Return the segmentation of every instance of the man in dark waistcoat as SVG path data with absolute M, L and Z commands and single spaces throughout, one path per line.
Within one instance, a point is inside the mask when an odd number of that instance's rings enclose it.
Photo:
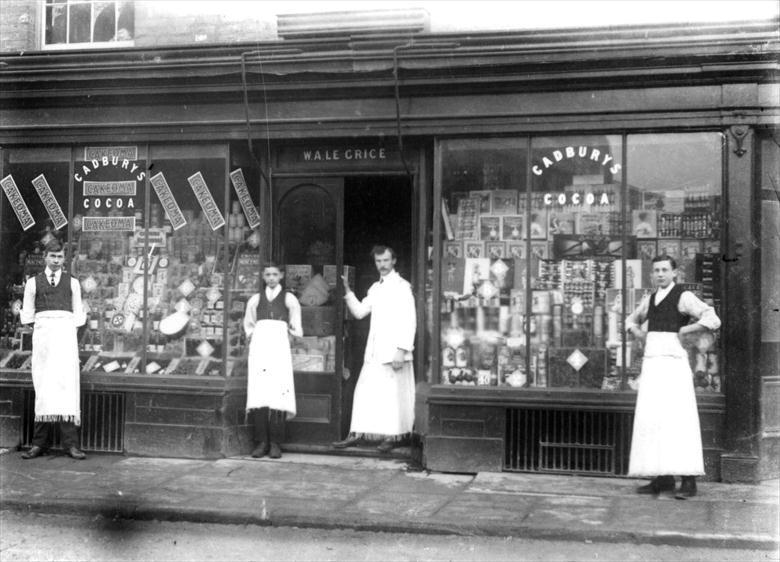
M 676 497 L 683 500 L 697 494 L 695 477 L 704 474 L 701 434 L 693 378 L 684 341 L 697 332 L 718 330 L 721 323 L 713 308 L 676 284 L 677 266 L 673 258 L 664 255 L 653 258 L 653 277 L 657 288 L 651 295 L 644 297 L 639 306 L 626 320 L 626 330 L 636 338 L 645 341 L 634 421 L 629 467 L 629 476 L 652 478 L 649 484 L 637 488 L 641 494 L 657 494 L 675 489 L 675 476 L 681 476 L 681 485 Z M 641 328 L 647 320 L 647 332 Z
M 80 404 L 80 387 L 77 328 L 85 323 L 86 316 L 82 303 L 79 281 L 63 270 L 64 252 L 62 244 L 57 240 L 51 240 L 45 247 L 45 270 L 26 281 L 21 319 L 22 323 L 33 326 L 32 368 L 32 378 L 35 391 L 35 417 L 34 432 L 31 449 L 21 456 L 26 459 L 32 459 L 45 453 L 52 443 L 52 434 L 55 425 L 59 425 L 63 450 L 73 458 L 81 460 L 86 456 L 79 448 Z

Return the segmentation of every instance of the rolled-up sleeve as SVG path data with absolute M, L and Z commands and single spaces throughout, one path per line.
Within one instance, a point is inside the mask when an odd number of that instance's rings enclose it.
M 86 312 L 84 308 L 81 293 L 80 282 L 76 279 L 72 277 L 70 278 L 72 294 L 72 305 L 74 317 L 74 322 L 76 326 L 83 326 L 86 322 Z
M 642 299 L 638 307 L 626 318 L 625 325 L 625 330 L 627 331 L 635 327 L 639 328 L 646 321 L 648 310 L 650 297 L 646 295 Z
M 702 301 L 689 291 L 686 291 L 681 294 L 678 304 L 678 311 L 693 318 L 700 324 L 706 328 L 713 331 L 720 328 L 721 322 L 713 307 Z
M 293 336 L 299 337 L 303 337 L 301 307 L 299 302 L 295 296 L 289 292 L 285 294 L 285 304 L 289 313 L 289 323 L 290 331 Z
M 251 337 L 257 321 L 256 318 L 256 311 L 259 300 L 259 294 L 254 294 L 249 300 L 246 305 L 243 324 L 245 332 L 247 338 Z
M 362 301 L 358 300 L 355 294 L 351 291 L 345 295 L 345 301 L 351 313 L 356 319 L 360 319 L 364 318 L 370 314 L 372 309 L 372 301 L 373 303 L 372 293 L 373 285 L 367 295 Z
M 20 320 L 22 324 L 34 324 L 35 310 L 36 284 L 35 277 L 30 277 L 26 282 L 24 291 L 23 304 L 20 314 Z

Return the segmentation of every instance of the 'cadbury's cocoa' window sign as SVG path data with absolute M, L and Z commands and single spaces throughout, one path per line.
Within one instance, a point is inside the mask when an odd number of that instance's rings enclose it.
M 115 231 L 134 231 L 136 226 L 136 217 L 142 217 L 144 181 L 146 177 L 145 162 L 138 160 L 136 147 L 85 147 L 84 160 L 74 162 L 75 198 L 75 211 L 74 222 L 81 223 L 82 230 L 86 232 Z

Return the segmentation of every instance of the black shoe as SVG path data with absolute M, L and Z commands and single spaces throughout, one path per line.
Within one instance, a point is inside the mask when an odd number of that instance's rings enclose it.
M 675 494 L 675 498 L 683 500 L 693 497 L 697 495 L 697 487 L 695 477 L 691 476 L 683 476 L 681 480 L 681 485 L 679 491 Z
M 282 456 L 280 447 L 277 443 L 273 442 L 270 445 L 269 453 L 268 454 L 269 458 L 276 459 L 281 458 L 281 455 Z
M 41 447 L 37 446 L 33 446 L 27 451 L 20 456 L 24 459 L 32 459 L 38 457 L 42 455 L 47 451 Z
M 261 458 L 268 454 L 269 450 L 269 445 L 265 442 L 261 442 L 251 453 L 252 458 Z
M 385 439 L 377 447 L 378 452 L 387 453 L 394 449 L 396 446 L 395 442 L 389 439 Z
M 66 454 L 72 458 L 78 460 L 82 460 L 86 459 L 86 454 L 82 451 L 75 447 L 70 447 L 67 452 Z
M 642 494 L 647 494 L 658 495 L 663 491 L 673 491 L 675 488 L 675 481 L 673 476 L 660 476 L 653 478 L 649 484 L 642 486 L 637 489 L 637 493 Z
M 350 437 L 348 436 L 345 440 L 337 441 L 332 443 L 332 447 L 339 449 L 350 447 L 358 444 L 363 440 L 359 437 L 354 436 Z

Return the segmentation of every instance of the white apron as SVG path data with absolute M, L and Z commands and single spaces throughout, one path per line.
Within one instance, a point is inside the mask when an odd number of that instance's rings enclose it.
M 647 334 L 644 357 L 641 370 L 635 414 L 629 468 L 629 476 L 650 477 L 662 475 L 704 475 L 704 469 L 700 426 L 692 375 L 687 354 L 680 343 L 676 332 L 651 332 Z
M 35 391 L 35 422 L 71 422 L 80 427 L 80 373 L 76 327 L 73 313 L 66 311 L 47 311 L 35 314 L 31 367 L 33 384 Z
M 412 432 L 414 419 L 415 385 L 412 362 L 406 360 L 399 371 L 394 371 L 390 363 L 365 362 L 355 388 L 350 433 L 371 440 L 394 438 L 399 439 Z
M 258 320 L 253 331 L 249 349 L 247 378 L 248 382 L 246 412 L 264 407 L 287 412 L 287 420 L 297 415 L 292 363 L 288 333 L 288 324 L 282 320 Z

